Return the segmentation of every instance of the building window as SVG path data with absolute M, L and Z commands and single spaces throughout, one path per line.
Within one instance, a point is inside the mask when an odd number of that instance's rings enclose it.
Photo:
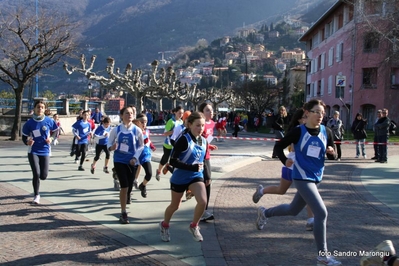
M 399 68 L 392 68 L 391 73 L 391 88 L 394 89 L 399 89 Z
M 322 71 L 325 67 L 325 55 L 327 54 L 323 53 L 321 56 L 320 67 L 320 68 Z
M 343 44 L 342 42 L 337 45 L 336 56 L 336 62 L 341 62 L 343 59 Z
M 331 74 L 328 79 L 328 94 L 331 95 L 332 93 L 332 87 L 333 77 Z
M 336 86 L 336 93 L 335 98 L 344 98 L 344 88 L 346 87 Z
M 363 76 L 363 80 L 362 87 L 365 89 L 372 89 L 377 87 L 377 68 L 363 68 L 362 70 Z
M 334 49 L 332 46 L 329 51 L 328 62 L 328 66 L 332 66 L 333 64 Z
M 338 29 L 341 29 L 343 27 L 344 23 L 344 16 L 342 13 L 338 15 Z
M 324 94 L 324 78 L 322 78 L 320 82 L 320 96 L 323 96 Z
M 363 52 L 366 53 L 374 53 L 378 52 L 379 44 L 379 36 L 377 33 L 373 32 L 369 32 L 364 35 L 364 39 Z

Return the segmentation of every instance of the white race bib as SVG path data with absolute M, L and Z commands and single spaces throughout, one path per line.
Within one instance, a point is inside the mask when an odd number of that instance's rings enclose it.
M 129 149 L 129 146 L 126 144 L 125 143 L 121 143 L 119 149 L 121 152 L 125 152 L 128 153 Z
M 40 130 L 38 129 L 36 129 L 32 131 L 33 135 L 33 137 L 40 137 L 41 135 Z
M 309 147 L 308 145 L 307 156 L 308 156 L 316 158 L 318 158 L 320 153 L 321 147 L 315 146 L 310 145 Z

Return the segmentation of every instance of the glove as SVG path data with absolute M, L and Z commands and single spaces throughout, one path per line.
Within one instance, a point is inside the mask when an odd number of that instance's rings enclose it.
M 54 147 L 55 146 L 58 145 L 58 140 L 56 138 L 53 142 Z

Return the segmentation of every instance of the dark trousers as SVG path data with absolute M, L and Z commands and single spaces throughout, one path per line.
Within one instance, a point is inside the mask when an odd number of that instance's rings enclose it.
M 40 180 L 44 180 L 47 178 L 49 169 L 49 156 L 40 156 L 30 153 L 28 153 L 28 158 L 32 171 L 33 176 L 32 183 L 34 191 L 34 196 L 39 195 L 40 181 Z
M 238 123 L 237 125 L 234 125 L 234 132 L 231 134 L 235 137 L 238 137 L 239 127 Z
M 377 159 L 381 161 L 387 161 L 387 150 L 388 136 L 386 135 L 384 136 L 378 136 L 377 139 L 378 143 L 380 143 L 384 143 L 380 145 L 380 144 L 378 146 L 378 153 L 379 157 Z
M 378 143 L 378 139 L 377 136 L 374 136 L 373 142 L 375 143 L 373 145 L 374 149 L 374 156 L 377 160 L 379 158 L 379 154 L 378 145 L 376 143 Z

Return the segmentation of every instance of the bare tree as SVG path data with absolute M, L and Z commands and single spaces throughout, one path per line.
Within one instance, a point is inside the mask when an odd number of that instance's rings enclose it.
M 76 39 L 74 33 L 77 27 L 77 24 L 69 22 L 68 19 L 58 14 L 57 15 L 53 9 L 51 14 L 46 13 L 44 10 L 40 10 L 40 16 L 36 16 L 34 10 L 28 6 L 20 6 L 8 12 L 0 11 L 0 80 L 9 85 L 15 93 L 16 105 L 16 110 L 10 140 L 19 140 L 19 135 L 21 119 L 22 101 L 22 97 L 25 85 L 41 71 L 54 65 L 67 55 L 71 54 L 76 48 Z

